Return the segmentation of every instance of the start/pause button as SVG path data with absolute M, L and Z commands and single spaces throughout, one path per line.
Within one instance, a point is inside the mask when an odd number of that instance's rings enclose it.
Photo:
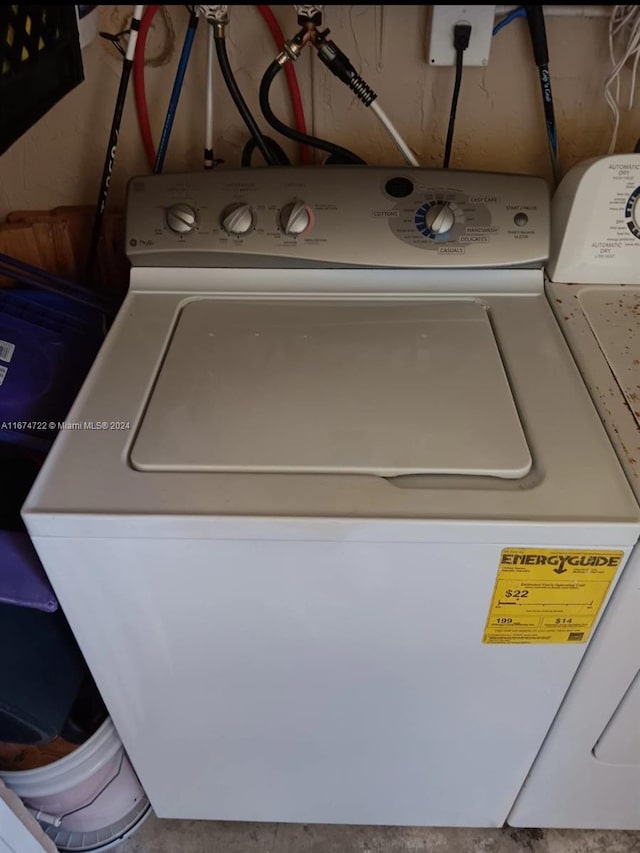
M 520 227 L 525 226 L 528 222 L 528 215 L 523 212 L 518 212 L 514 217 L 514 224 Z

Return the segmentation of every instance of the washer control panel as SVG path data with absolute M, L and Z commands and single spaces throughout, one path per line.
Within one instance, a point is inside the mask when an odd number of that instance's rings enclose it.
M 127 250 L 132 264 L 140 266 L 229 267 L 459 267 L 541 267 L 548 256 L 549 228 L 548 188 L 542 179 L 524 176 L 442 170 L 334 166 L 313 168 L 257 168 L 135 178 L 130 182 L 127 206 Z
M 554 196 L 552 207 L 552 249 L 548 267 L 549 276 L 554 281 L 572 283 L 595 283 L 640 284 L 640 154 L 610 156 L 588 161 L 572 169 L 564 178 Z

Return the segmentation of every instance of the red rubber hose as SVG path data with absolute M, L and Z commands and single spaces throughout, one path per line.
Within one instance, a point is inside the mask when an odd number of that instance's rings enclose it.
M 139 127 L 145 151 L 150 168 L 154 167 L 156 155 L 150 124 L 146 96 L 144 70 L 145 49 L 148 32 L 160 5 L 147 5 L 141 21 L 133 64 L 133 81 Z M 293 111 L 295 125 L 298 131 L 306 134 L 306 125 L 301 95 L 294 67 L 291 63 L 287 63 L 284 68 L 287 80 Z M 282 50 L 285 39 L 279 24 L 269 6 L 258 4 L 257 8 L 271 32 L 278 50 Z M 305 165 L 311 162 L 309 146 L 301 145 L 301 160 Z
M 297 130 L 306 134 L 306 125 L 301 95 L 294 66 L 289 61 L 284 67 L 292 104 L 295 125 Z M 268 5 L 256 5 L 258 10 L 269 28 L 279 51 L 283 49 L 285 39 L 279 24 L 273 13 Z M 305 165 L 311 162 L 309 146 L 301 145 L 301 160 Z
M 138 121 L 144 147 L 150 168 L 153 169 L 156 158 L 156 154 L 151 131 L 146 98 L 144 70 L 145 50 L 147 35 L 153 19 L 159 8 L 159 5 L 147 5 L 141 20 L 135 54 L 133 62 L 133 79 Z

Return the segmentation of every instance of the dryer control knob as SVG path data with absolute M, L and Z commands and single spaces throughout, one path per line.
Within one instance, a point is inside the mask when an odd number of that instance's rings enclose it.
M 312 219 L 310 209 L 301 201 L 295 201 L 285 205 L 280 212 L 279 217 L 279 224 L 283 231 L 286 235 L 297 236 L 302 234 L 310 227 Z
M 189 233 L 195 228 L 197 219 L 195 210 L 189 205 L 185 203 L 174 203 L 167 208 L 165 214 L 166 223 L 169 228 L 176 233 L 183 234 Z
M 446 203 L 435 203 L 426 211 L 425 222 L 431 233 L 439 235 L 443 235 L 449 232 L 455 224 L 455 215 L 450 206 Z
M 253 229 L 255 222 L 255 213 L 249 204 L 245 203 L 238 203 L 225 208 L 222 214 L 221 223 L 223 228 L 228 234 L 240 236 L 248 233 Z

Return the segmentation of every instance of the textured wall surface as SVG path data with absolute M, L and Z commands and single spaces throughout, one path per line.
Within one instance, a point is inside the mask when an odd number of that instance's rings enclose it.
M 120 59 L 110 44 L 99 38 L 83 51 L 86 80 L 0 158 L 0 220 L 11 209 L 95 203 L 120 71 Z M 453 68 L 429 68 L 426 59 L 429 6 L 362 6 L 326 6 L 325 19 L 332 36 L 378 93 L 380 101 L 425 166 L 440 165 L 453 83 Z M 452 158 L 452 167 L 550 175 L 539 89 L 525 22 L 518 19 L 494 38 L 489 66 L 465 69 Z M 606 153 L 612 122 L 601 92 L 609 67 L 606 18 L 561 17 L 547 21 L 562 170 L 587 157 Z M 400 164 L 401 157 L 375 118 L 307 49 L 296 65 L 309 126 L 319 134 L 353 149 L 372 164 Z M 201 23 L 185 83 L 164 171 L 198 170 L 202 163 L 206 45 L 205 26 Z M 184 6 L 168 6 L 158 15 L 148 42 L 146 79 L 150 113 L 156 141 L 159 136 L 188 17 Z M 256 112 L 259 79 L 276 51 L 270 34 L 254 6 L 234 6 L 228 36 L 230 59 L 246 99 Z M 122 208 L 127 178 L 148 171 L 136 121 L 132 89 L 125 110 L 109 206 Z M 237 165 L 247 135 L 216 69 L 216 154 L 229 166 Z M 618 151 L 632 150 L 640 130 L 640 106 L 631 114 L 623 111 Z M 125 28 L 131 6 L 103 6 L 101 28 L 114 33 Z M 291 120 L 283 80 L 274 84 L 273 106 L 284 119 Z M 287 36 L 297 29 L 293 6 L 273 6 Z M 297 152 L 287 143 L 285 148 L 297 157 Z

